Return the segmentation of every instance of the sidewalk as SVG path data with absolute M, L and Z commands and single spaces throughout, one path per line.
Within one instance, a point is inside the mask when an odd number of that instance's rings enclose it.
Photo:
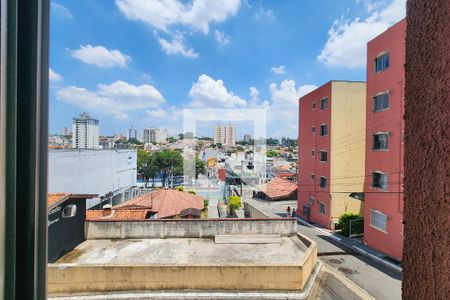
M 349 249 L 357 252 L 369 258 L 370 259 L 382 264 L 387 267 L 397 272 L 402 273 L 402 268 L 400 262 L 388 257 L 384 254 L 365 245 L 358 239 L 352 239 L 341 235 L 331 230 L 325 228 L 317 224 L 309 222 L 298 216 L 294 217 L 301 223 L 305 225 L 321 232 L 338 242 Z

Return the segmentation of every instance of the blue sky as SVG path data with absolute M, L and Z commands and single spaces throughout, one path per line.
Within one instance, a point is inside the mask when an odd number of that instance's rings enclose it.
M 57 134 L 65 126 L 71 127 L 72 117 L 84 111 L 100 119 L 100 134 L 126 133 L 131 123 L 140 130 L 145 127 L 166 127 L 171 135 L 182 131 L 182 108 L 251 108 L 260 107 L 268 109 L 268 132 L 270 136 L 282 136 L 297 137 L 298 97 L 333 79 L 365 80 L 365 46 L 368 41 L 404 17 L 405 0 L 301 0 L 266 1 L 262 0 L 195 0 L 191 1 L 169 0 L 132 0 L 98 1 L 86 0 L 72 1 L 54 0 L 51 6 L 50 85 L 50 131 Z M 241 134 L 246 130 L 237 130 Z

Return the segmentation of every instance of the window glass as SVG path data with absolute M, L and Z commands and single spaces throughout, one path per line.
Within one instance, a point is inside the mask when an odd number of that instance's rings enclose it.
M 309 200 L 310 205 L 314 205 L 315 199 L 312 195 L 311 197 L 310 195 Z
M 375 65 L 375 72 L 380 72 L 388 68 L 389 68 L 389 53 L 386 53 L 376 58 L 374 63 Z
M 314 180 L 315 179 L 315 175 L 313 174 L 311 174 L 311 180 Z
M 325 99 L 321 99 L 320 102 L 320 109 L 323 110 L 328 108 L 328 98 L 323 98 Z
M 315 126 L 312 126 L 311 128 L 311 132 L 314 133 L 315 133 Z
M 325 188 L 327 184 L 327 179 L 324 177 L 320 177 L 320 187 Z
M 376 111 L 374 112 L 384 110 L 389 108 L 389 94 L 387 93 L 383 93 L 385 94 L 376 95 L 378 96 L 373 97 L 374 105 L 374 109 L 372 110 Z
M 327 125 L 321 125 L 320 128 L 320 135 L 323 136 L 327 135 Z
M 322 202 L 320 202 L 319 207 L 319 213 L 324 214 L 325 216 L 326 212 L 326 205 Z
M 386 227 L 387 219 L 387 215 L 386 215 L 381 212 L 377 210 L 371 209 L 370 212 L 370 224 L 374 227 L 382 231 L 386 232 L 387 226 Z
M 77 211 L 77 209 L 76 205 L 73 204 L 65 206 L 62 213 L 62 217 L 65 218 L 70 218 L 75 216 Z
M 315 109 L 316 103 L 314 102 L 312 102 L 312 109 Z
M 386 174 L 379 172 L 373 172 L 372 175 L 372 187 L 374 188 L 386 190 L 387 188 L 387 174 Z
M 386 133 L 383 133 L 379 134 L 373 134 L 373 149 L 376 150 L 383 150 L 388 149 L 388 134 Z
M 325 162 L 327 161 L 327 151 L 320 151 L 320 161 Z

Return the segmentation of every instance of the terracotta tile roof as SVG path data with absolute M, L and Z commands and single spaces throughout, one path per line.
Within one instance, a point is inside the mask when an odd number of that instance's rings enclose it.
M 70 193 L 49 193 L 48 196 L 47 200 L 47 204 L 50 205 L 54 203 L 55 203 L 61 199 L 70 195 Z
M 191 194 L 187 192 L 170 189 L 160 189 L 153 192 L 144 194 L 136 197 L 113 208 L 117 210 L 122 209 L 147 209 L 152 212 L 157 214 L 157 219 L 176 216 L 184 209 L 193 208 L 201 210 L 204 208 L 204 197 Z
M 144 209 L 138 209 L 130 210 L 124 209 L 116 210 L 114 209 L 109 212 L 105 210 L 86 210 L 86 221 L 97 220 L 103 220 L 107 219 L 120 220 L 141 220 L 145 219 L 148 212 L 148 210 Z
M 260 190 L 270 198 L 274 200 L 290 196 L 291 195 L 297 191 L 297 184 L 289 180 L 283 179 L 284 178 L 275 177 L 275 178 L 268 182 L 269 183 L 259 185 L 258 188 Z

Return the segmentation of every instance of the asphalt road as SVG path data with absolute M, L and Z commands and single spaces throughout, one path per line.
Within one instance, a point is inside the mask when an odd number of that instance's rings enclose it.
M 314 228 L 298 223 L 298 231 L 317 242 L 319 259 L 334 271 L 343 275 L 349 279 L 377 299 L 401 299 L 401 274 L 385 267 L 379 263 L 375 262 L 360 254 L 342 245 L 325 233 Z
M 333 271 L 346 277 L 358 286 L 377 299 L 401 299 L 401 273 L 391 270 L 380 263 L 370 259 L 355 251 L 341 244 L 330 236 L 331 234 L 326 231 L 314 227 L 310 227 L 298 222 L 298 231 L 317 242 L 319 259 Z M 262 200 L 252 199 L 247 200 L 262 211 L 274 217 L 286 217 L 286 207 L 297 208 L 297 203 L 295 200 L 270 202 Z

